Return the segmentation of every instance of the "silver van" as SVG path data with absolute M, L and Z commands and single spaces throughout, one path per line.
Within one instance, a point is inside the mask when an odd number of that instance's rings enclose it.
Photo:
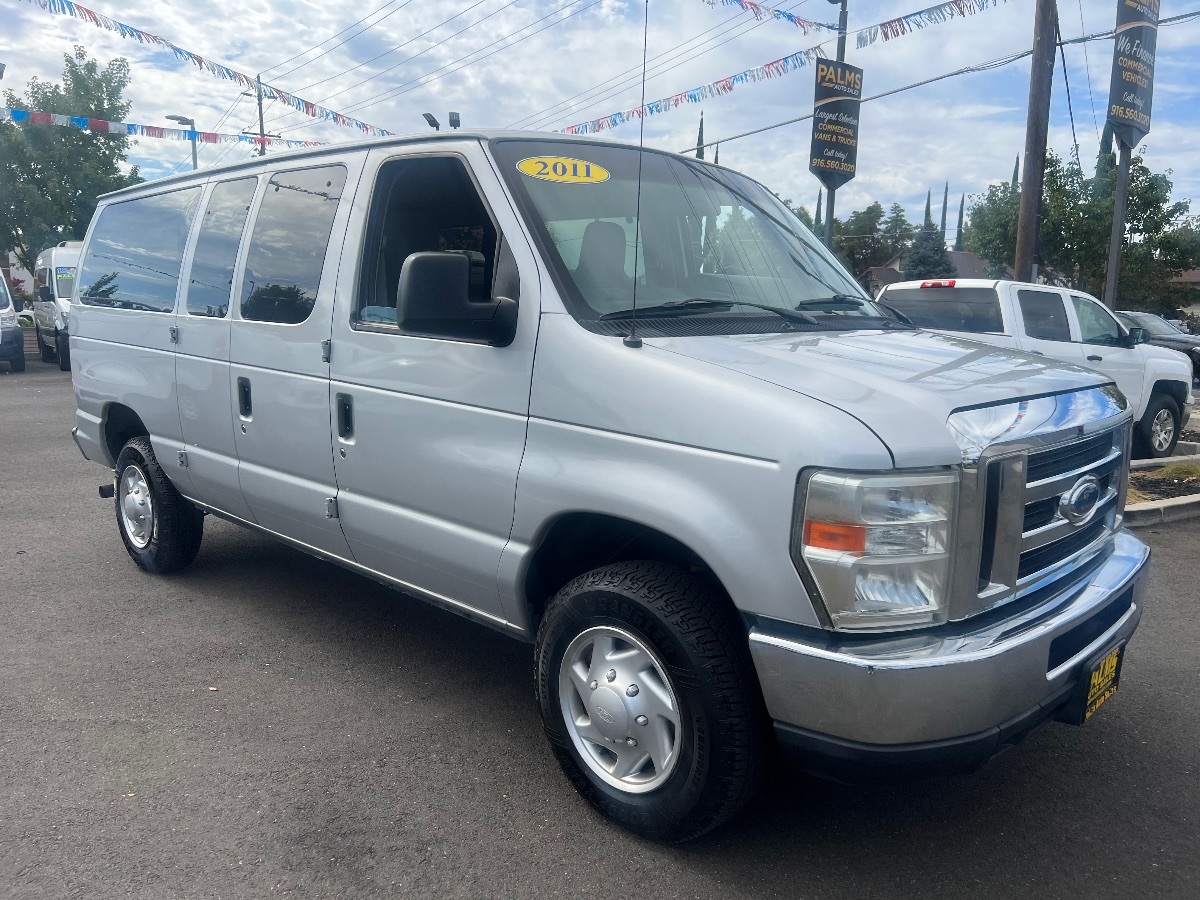
M 727 820 L 751 798 L 776 748 L 808 772 L 851 779 L 974 769 L 1050 719 L 1082 724 L 1113 696 L 1140 611 L 1148 549 L 1122 528 L 1132 414 L 1106 376 L 1068 364 L 914 328 L 875 303 L 770 191 L 735 172 L 696 160 L 597 140 L 515 132 L 456 133 L 326 147 L 140 185 L 102 198 L 86 239 L 70 325 L 79 448 L 113 472 L 117 529 L 132 559 L 150 573 L 183 570 L 197 554 L 207 513 L 253 529 L 532 643 L 537 696 L 547 739 L 571 782 L 605 816 L 653 840 L 686 840 Z
M 70 371 L 69 336 L 70 304 L 74 288 L 78 261 L 82 244 L 78 242 L 64 241 L 40 253 L 35 264 L 36 289 L 33 302 L 36 341 L 42 362 L 57 361 L 61 371 Z

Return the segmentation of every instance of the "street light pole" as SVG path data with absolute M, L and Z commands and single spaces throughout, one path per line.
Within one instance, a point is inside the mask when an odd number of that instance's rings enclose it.
M 190 140 L 191 144 L 192 162 L 194 171 L 198 169 L 197 136 L 195 121 L 193 119 L 177 115 L 167 115 L 167 119 L 178 123 L 187 127 L 191 134 Z
M 828 0 L 832 4 L 840 4 L 839 23 L 839 33 L 837 47 L 837 62 L 844 62 L 846 49 L 848 15 L 847 0 Z M 836 189 L 830 188 L 827 192 L 828 200 L 826 210 L 826 218 L 824 226 L 824 242 L 827 248 L 833 250 L 833 235 L 834 213 Z

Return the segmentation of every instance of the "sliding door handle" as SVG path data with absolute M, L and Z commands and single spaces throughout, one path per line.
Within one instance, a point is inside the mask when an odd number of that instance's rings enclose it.
M 354 419 L 353 400 L 350 395 L 338 394 L 336 398 L 337 428 L 339 440 L 348 441 L 352 440 L 354 435 Z
M 252 417 L 252 399 L 251 386 L 249 380 L 244 377 L 238 377 L 237 382 L 237 390 L 239 413 L 242 418 L 249 419 Z

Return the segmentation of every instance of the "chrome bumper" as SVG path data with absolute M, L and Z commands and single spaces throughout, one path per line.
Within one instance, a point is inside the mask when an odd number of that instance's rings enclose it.
M 1089 575 L 1011 616 L 984 615 L 982 624 L 963 623 L 926 634 L 897 635 L 872 639 L 845 639 L 830 632 L 775 633 L 756 626 L 749 634 L 750 646 L 769 713 L 776 721 L 815 734 L 866 745 L 892 746 L 957 739 L 987 731 L 1026 714 L 1061 694 L 1077 679 L 1081 666 L 1101 649 L 1130 638 L 1140 619 L 1149 549 L 1126 531 L 1117 532 L 1111 552 Z M 1112 622 L 1096 634 L 1097 623 Z

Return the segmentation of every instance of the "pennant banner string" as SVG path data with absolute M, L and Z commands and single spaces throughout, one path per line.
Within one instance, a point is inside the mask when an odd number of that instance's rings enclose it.
M 208 144 L 247 143 L 256 146 L 262 144 L 295 148 L 324 146 L 323 142 L 294 140 L 243 134 L 225 134 L 103 120 L 99 119 L 0 107 L 0 122 L 34 125 L 55 125 L 88 131 L 93 134 L 104 134 L 125 137 L 142 137 L 186 141 L 194 140 Z
M 806 34 L 813 30 L 822 30 L 836 32 L 840 30 L 838 25 L 815 22 L 782 10 L 777 9 L 749 0 L 702 0 L 707 4 L 713 7 L 720 5 L 729 6 L 738 6 L 741 10 L 751 12 L 758 19 L 773 18 L 781 21 L 785 21 L 798 27 Z
M 610 129 L 627 122 L 662 113 L 686 104 L 700 103 L 706 99 L 730 93 L 738 86 L 780 77 L 807 66 L 824 55 L 818 45 L 774 61 L 638 107 L 562 128 L 562 132 L 573 134 L 586 134 Z M 888 41 L 916 30 L 987 10 L 1008 0 L 950 0 L 944 3 L 855 31 L 858 48 L 874 45 L 880 37 Z M 757 6 L 748 0 L 712 0 L 713 3 L 726 2 L 751 8 Z M 760 7 L 766 16 L 766 7 Z
M 70 0 L 27 0 L 50 14 L 70 16 L 139 43 L 154 45 L 170 50 L 177 59 L 191 63 L 213 76 L 235 82 L 241 86 L 253 90 L 261 89 L 263 97 L 280 101 L 313 118 L 329 121 L 339 126 L 353 128 L 372 136 L 392 135 L 391 132 L 319 105 L 259 81 L 254 77 L 237 71 L 179 47 L 163 38 L 105 16 Z

